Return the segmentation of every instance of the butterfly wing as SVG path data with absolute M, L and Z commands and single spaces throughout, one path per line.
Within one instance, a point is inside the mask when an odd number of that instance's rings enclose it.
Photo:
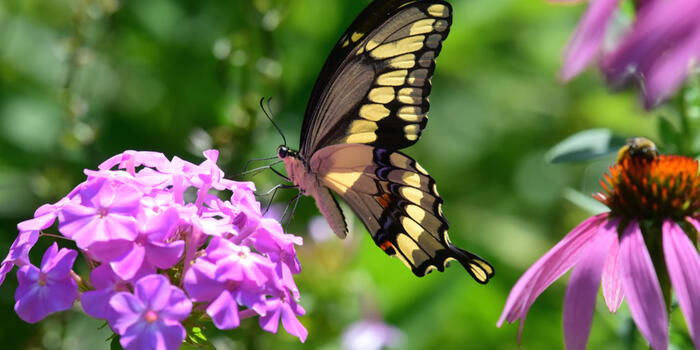
M 488 262 L 469 252 L 454 246 L 447 235 L 448 223 L 442 211 L 443 200 L 438 194 L 434 180 L 416 161 L 400 152 L 359 144 L 341 144 L 325 147 L 315 153 L 310 162 L 311 167 L 322 180 L 322 185 L 336 192 L 349 205 L 362 221 L 379 247 L 389 255 L 396 256 L 406 264 L 416 276 L 422 276 L 434 269 L 443 271 L 448 261 L 457 259 L 479 283 L 486 283 L 493 276 L 494 270 Z
M 373 1 L 358 17 L 341 38 L 326 61 L 312 92 L 302 127 L 300 154 L 308 156 L 325 146 L 343 143 L 361 143 L 389 149 L 400 149 L 411 145 L 416 142 L 427 122 L 426 114 L 429 108 L 428 96 L 431 89 L 430 79 L 435 67 L 435 60 L 449 31 L 452 19 L 452 9 L 448 3 L 440 0 L 423 1 L 409 0 Z

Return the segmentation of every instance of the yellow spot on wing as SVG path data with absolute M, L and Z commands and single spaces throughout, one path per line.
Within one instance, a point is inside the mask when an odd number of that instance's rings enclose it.
M 424 35 L 415 35 L 417 36 L 412 36 L 395 41 L 380 45 L 372 50 L 370 54 L 373 58 L 382 59 L 396 56 L 420 50 L 423 47 Z
M 407 76 L 408 72 L 407 70 L 394 70 L 380 75 L 377 77 L 376 82 L 378 85 L 387 86 L 399 86 L 404 84 L 406 76 Z
M 477 265 L 473 264 L 469 264 L 469 266 L 470 270 L 479 281 L 486 281 L 487 277 L 486 273 Z
M 365 144 L 374 142 L 377 138 L 377 135 L 373 132 L 365 132 L 367 133 L 362 133 L 352 134 L 347 136 L 344 141 L 346 143 L 360 143 Z
M 415 164 L 415 168 L 421 173 L 424 175 L 428 176 L 428 172 L 421 166 L 416 162 Z
M 362 172 L 330 172 L 326 173 L 324 177 L 326 181 L 332 182 L 336 186 L 333 186 L 335 191 L 341 194 L 345 193 L 363 174 Z
M 418 222 L 422 221 L 425 217 L 426 211 L 421 208 L 415 205 L 411 204 L 407 205 L 405 209 L 407 213 L 413 219 Z
M 354 32 L 351 36 L 351 40 L 354 42 L 356 42 L 364 36 L 364 33 L 362 33 Z
M 368 97 L 372 102 L 381 103 L 387 103 L 393 100 L 395 96 L 395 92 L 393 87 L 376 87 L 369 91 Z
M 420 128 L 418 124 L 410 124 L 405 126 L 403 130 L 405 134 L 405 138 L 410 141 L 413 141 L 418 139 L 418 133 L 420 132 Z
M 385 107 L 384 105 L 380 104 L 366 104 L 361 107 L 359 113 L 362 118 L 373 121 L 378 121 L 382 119 L 390 114 L 390 110 Z
M 418 174 L 410 172 L 405 172 L 402 177 L 402 181 L 406 184 L 415 187 L 421 187 L 421 178 Z
M 415 54 L 405 54 L 392 59 L 386 63 L 393 68 L 405 69 L 414 67 L 416 62 L 416 58 Z
M 433 24 L 436 20 L 431 18 L 429 19 L 425 19 L 417 21 L 411 25 L 409 32 L 410 35 L 425 34 L 433 31 Z
M 484 261 L 477 259 L 475 259 L 471 262 L 474 264 L 478 264 L 487 274 L 491 274 L 493 273 L 493 269 L 489 264 Z
M 372 132 L 376 131 L 378 128 L 377 124 L 375 122 L 364 120 L 356 120 L 354 121 L 353 121 L 349 128 L 349 133 L 352 134 Z
M 410 122 L 418 122 L 422 120 L 424 116 L 420 107 L 410 106 L 406 106 L 408 107 L 403 107 L 399 109 L 397 115 L 405 121 Z
M 370 39 L 365 46 L 365 49 L 368 51 L 370 51 L 377 47 L 377 46 L 381 43 Z
M 447 6 L 440 4 L 435 4 L 430 6 L 429 6 L 427 10 L 428 12 L 431 16 L 440 17 L 448 17 L 449 15 L 449 9 Z
M 401 187 L 399 191 L 402 196 L 409 201 L 415 204 L 420 205 L 422 200 L 424 196 L 423 192 L 416 188 L 410 187 Z
M 397 235 L 397 244 L 400 250 L 406 255 L 406 259 L 410 262 L 410 264 L 414 266 L 418 265 L 423 261 L 416 263 L 416 253 L 422 253 L 419 246 L 408 236 L 402 233 Z
M 423 98 L 422 96 L 423 90 L 418 88 L 412 88 L 401 88 L 398 93 L 398 100 L 403 103 L 410 104 L 420 104 Z

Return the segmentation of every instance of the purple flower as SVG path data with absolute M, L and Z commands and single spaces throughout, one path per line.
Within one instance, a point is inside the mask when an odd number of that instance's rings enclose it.
M 619 0 L 591 0 L 588 8 L 568 44 L 564 54 L 564 65 L 559 73 L 566 82 L 579 74 L 595 59 L 601 54 L 601 48 L 609 24 L 613 16 L 619 5 Z
M 130 242 L 134 240 L 137 236 L 135 215 L 142 193 L 132 186 L 111 181 L 104 178 L 99 178 L 94 181 L 88 181 L 79 191 L 79 201 L 72 201 L 64 206 L 61 211 L 62 218 L 60 222 L 59 231 L 65 236 L 74 240 L 81 250 L 90 250 L 100 261 L 109 261 L 126 253 L 131 246 Z
M 379 320 L 369 319 L 365 319 L 352 324 L 345 329 L 342 335 L 342 348 L 345 350 L 378 350 L 389 347 L 394 348 L 399 346 L 403 342 L 404 336 L 400 329 L 387 324 Z
M 178 349 L 185 338 L 186 332 L 180 321 L 184 320 L 190 313 L 192 304 L 183 291 L 171 285 L 166 277 L 159 275 L 149 275 L 138 280 L 135 285 L 134 294 L 123 292 L 117 293 L 111 297 L 109 303 L 116 313 L 109 321 L 110 325 L 120 336 L 120 343 L 126 350 L 137 349 Z
M 630 29 L 622 35 L 614 46 L 604 53 L 602 47 L 611 22 L 620 5 L 620 0 L 591 0 L 588 8 L 568 44 L 564 54 L 564 64 L 560 73 L 561 77 L 568 81 L 579 74 L 596 59 L 601 58 L 602 71 L 613 86 L 619 86 L 635 78 L 639 80 L 643 91 L 645 108 L 652 108 L 674 93 L 694 67 L 698 66 L 697 60 L 700 55 L 700 23 L 697 19 L 700 8 L 700 3 L 696 0 L 648 0 L 635 2 L 637 15 Z
M 497 325 L 521 319 L 519 338 L 527 312 L 537 297 L 552 283 L 573 267 L 564 302 L 564 336 L 567 349 L 585 349 L 591 326 L 598 287 L 602 282 L 604 300 L 611 312 L 616 312 L 625 296 L 632 317 L 641 333 L 654 350 L 667 349 L 669 341 L 667 303 L 671 296 L 664 295 L 648 248 L 663 252 L 666 268 L 696 347 L 700 346 L 700 255 L 688 235 L 698 236 L 695 231 L 686 233 L 677 222 L 685 221 L 700 229 L 696 213 L 700 207 L 700 177 L 698 173 L 698 162 L 689 158 L 677 156 L 660 156 L 653 158 L 624 157 L 611 170 L 605 194 L 600 193 L 595 196 L 610 208 L 610 212 L 591 217 L 579 225 L 529 268 L 512 289 Z M 653 194 L 664 193 L 661 197 Z
M 267 313 L 260 317 L 260 326 L 265 330 L 275 334 L 277 330 L 281 319 L 283 326 L 287 332 L 298 337 L 303 343 L 306 339 L 308 332 L 304 326 L 298 321 L 297 316 L 304 315 L 305 311 L 301 306 L 297 304 L 289 294 L 287 294 L 280 298 L 267 299 Z
M 20 318 L 29 323 L 35 323 L 54 312 L 66 310 L 70 308 L 78 295 L 78 289 L 77 284 L 71 275 L 71 270 L 77 255 L 76 251 L 63 248 L 59 251 L 56 242 L 44 253 L 40 269 L 32 265 L 26 265 L 19 269 L 17 274 L 18 282 L 18 287 L 15 294 L 15 310 Z
M 110 265 L 116 274 L 121 278 L 127 280 L 133 278 L 138 271 L 148 271 L 155 274 L 156 268 L 167 269 L 173 266 L 183 254 L 185 242 L 181 240 L 169 242 L 170 235 L 179 221 L 179 215 L 177 209 L 171 207 L 160 213 L 151 215 L 145 214 L 138 216 L 137 224 L 140 228 L 138 236 L 134 239 L 128 252 L 123 256 L 112 261 Z
M 602 63 L 603 70 L 609 80 L 616 86 L 634 77 L 640 78 L 643 87 L 645 106 L 651 108 L 670 96 L 682 84 L 686 77 L 698 63 L 697 60 L 700 56 L 700 22 L 698 18 L 700 11 L 700 0 L 677 0 L 669 1 L 655 0 L 639 11 L 637 19 L 632 29 L 621 44 L 610 54 L 606 56 Z
M 56 212 L 66 200 L 64 200 L 54 205 L 46 204 L 37 209 L 33 219 L 27 220 L 18 224 L 18 229 L 20 233 L 13 243 L 7 256 L 0 266 L 0 286 L 3 283 L 6 275 L 16 265 L 20 267 L 29 264 L 29 252 L 37 242 L 41 231 L 53 225 L 56 218 Z
M 109 303 L 112 296 L 121 291 L 128 291 L 128 283 L 117 276 L 112 270 L 108 264 L 102 264 L 91 271 L 90 276 L 91 284 L 97 289 L 84 292 L 81 297 L 81 303 L 86 314 L 96 318 L 105 319 L 110 319 L 116 315 L 116 313 Z
M 127 151 L 103 162 L 97 170 L 85 170 L 87 179 L 57 203 L 40 207 L 33 218 L 17 225 L 20 233 L 0 268 L 0 284 L 15 265 L 20 266 L 20 287 L 17 291 L 17 312 L 24 319 L 34 323 L 50 312 L 68 309 L 78 295 L 77 282 L 85 290 L 80 298 L 83 309 L 89 316 L 107 320 L 126 349 L 178 349 L 186 335 L 180 321 L 190 316 L 193 301 L 200 303 L 191 325 L 200 326 L 209 320 L 199 317 L 199 311 L 206 310 L 215 326 L 223 330 L 238 327 L 241 318 L 263 316 L 268 330 L 281 318 L 286 329 L 303 340 L 307 332 L 296 318 L 304 313 L 296 303 L 300 294 L 292 276 L 301 270 L 294 246 L 302 243 L 301 238 L 285 233 L 277 221 L 262 217 L 252 183 L 228 180 L 216 164 L 218 151 L 204 152 L 206 160 L 198 165 L 175 157 L 170 161 L 160 153 Z M 69 271 L 77 252 L 58 249 L 55 243 L 45 257 L 40 270 L 30 265 L 28 252 L 41 236 L 56 236 L 46 231 L 57 219 L 59 232 L 76 244 L 91 269 L 89 280 Z M 47 290 L 60 297 L 48 298 Z M 187 288 L 188 295 L 175 286 Z

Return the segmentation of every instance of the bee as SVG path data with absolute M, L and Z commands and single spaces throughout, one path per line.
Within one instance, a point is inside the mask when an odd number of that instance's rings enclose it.
M 620 164 L 627 158 L 640 159 L 652 160 L 659 156 L 659 152 L 655 144 L 651 140 L 642 137 L 629 138 L 624 146 L 620 148 L 617 158 L 617 163 Z

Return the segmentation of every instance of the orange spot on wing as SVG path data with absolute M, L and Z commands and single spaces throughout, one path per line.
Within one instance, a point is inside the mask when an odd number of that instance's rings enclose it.
M 390 194 L 386 192 L 379 196 L 375 196 L 375 198 L 380 205 L 384 208 L 388 208 L 388 207 L 391 202 L 391 196 Z
M 392 243 L 388 241 L 385 241 L 380 244 L 380 248 L 385 251 L 393 247 L 393 245 Z

